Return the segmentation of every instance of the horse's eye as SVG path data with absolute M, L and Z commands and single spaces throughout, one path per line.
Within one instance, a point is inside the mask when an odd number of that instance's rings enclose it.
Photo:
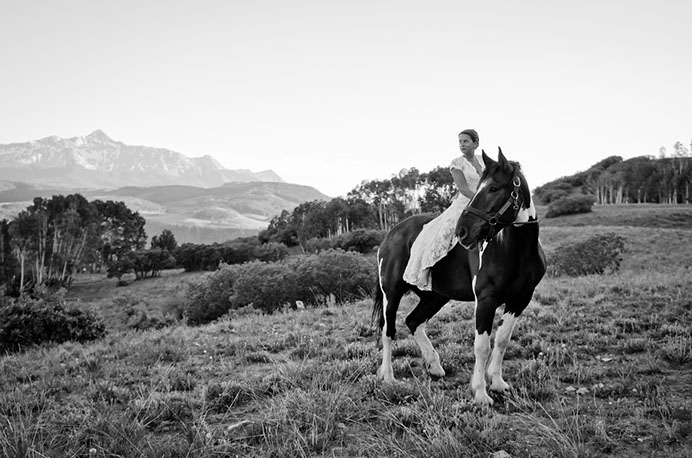
M 499 189 L 495 186 L 491 186 L 489 189 L 490 192 L 497 192 Z

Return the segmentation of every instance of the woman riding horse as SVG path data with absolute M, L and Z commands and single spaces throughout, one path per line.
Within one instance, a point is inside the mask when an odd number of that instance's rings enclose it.
M 534 291 L 546 271 L 546 259 L 538 238 L 539 226 L 529 187 L 518 163 L 506 160 L 500 149 L 497 162 L 482 153 L 485 168 L 473 197 L 461 213 L 453 231 L 460 243 L 453 245 L 450 251 L 430 268 L 430 290 L 426 290 L 404 280 L 404 273 L 415 241 L 433 219 L 432 215 L 418 215 L 408 218 L 390 230 L 380 246 L 377 256 L 379 281 L 375 296 L 373 315 L 382 331 L 383 361 L 377 375 L 387 381 L 394 380 L 391 358 L 391 343 L 396 333 L 395 322 L 400 300 L 406 292 L 412 291 L 421 299 L 405 321 L 420 348 L 428 373 L 440 377 L 446 375 L 439 358 L 425 332 L 425 323 L 450 300 L 474 301 L 476 329 L 474 345 L 475 363 L 471 384 L 475 402 L 482 405 L 489 405 L 493 403 L 487 392 L 486 375 L 492 391 L 506 391 L 510 386 L 502 379 L 502 361 L 517 319 L 530 302 Z M 495 311 L 504 304 L 503 319 L 495 337 L 495 344 L 491 355 L 490 338 Z

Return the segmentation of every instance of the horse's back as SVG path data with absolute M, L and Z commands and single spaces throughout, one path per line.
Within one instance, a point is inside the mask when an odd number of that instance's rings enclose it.
M 404 256 L 407 260 L 410 253 L 410 249 L 413 243 L 422 230 L 423 226 L 435 218 L 435 215 L 426 213 L 417 215 L 410 216 L 393 227 L 386 235 L 380 247 L 380 254 L 379 258 L 382 259 L 386 256 Z
M 383 287 L 388 288 L 399 287 L 404 288 L 403 274 L 409 260 L 411 251 L 411 246 L 420 233 L 424 225 L 436 217 L 431 214 L 412 215 L 392 228 L 386 235 L 378 250 L 377 259 L 379 268 L 380 280 Z

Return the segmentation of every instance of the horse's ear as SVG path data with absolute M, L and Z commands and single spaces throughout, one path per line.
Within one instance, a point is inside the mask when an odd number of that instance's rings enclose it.
M 506 166 L 508 162 L 503 153 L 500 147 L 498 145 L 498 160 L 503 168 Z
M 482 158 L 485 165 L 485 168 L 487 168 L 492 164 L 495 162 L 488 156 L 487 155 L 483 149 L 482 151 Z

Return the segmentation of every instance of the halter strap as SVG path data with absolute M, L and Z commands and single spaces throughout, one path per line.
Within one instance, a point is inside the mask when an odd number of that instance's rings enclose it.
M 465 208 L 462 213 L 467 212 L 473 215 L 481 218 L 488 222 L 492 226 L 494 226 L 501 222 L 500 219 L 508 209 L 512 206 L 514 210 L 519 210 L 519 190 L 521 183 L 519 176 L 515 175 L 512 181 L 514 188 L 510 194 L 509 198 L 497 212 L 491 215 L 481 211 L 471 206 L 470 203 Z M 508 223 L 502 223 L 506 225 Z

